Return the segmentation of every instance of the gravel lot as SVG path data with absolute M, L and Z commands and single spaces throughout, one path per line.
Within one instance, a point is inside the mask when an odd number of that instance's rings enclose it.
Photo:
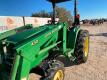
M 65 80 L 107 80 L 107 23 L 102 24 L 104 25 L 88 26 L 84 26 L 80 27 L 83 29 L 87 29 L 89 31 L 90 35 L 90 48 L 89 57 L 87 63 L 79 65 L 71 65 L 73 64 L 68 65 L 67 62 L 63 62 L 66 64 L 65 67 L 66 65 L 65 70 Z M 34 78 L 34 74 L 31 74 L 33 77 L 32 76 L 30 80 L 38 80 L 36 75 Z

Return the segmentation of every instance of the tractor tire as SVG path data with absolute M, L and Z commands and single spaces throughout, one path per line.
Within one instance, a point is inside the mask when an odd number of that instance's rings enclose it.
M 88 58 L 89 48 L 89 32 L 86 30 L 80 30 L 78 35 L 77 38 L 75 49 L 74 56 L 76 57 L 75 62 L 77 65 L 83 63 L 85 63 L 86 62 Z
M 54 64 L 53 62 L 51 68 L 48 69 L 47 72 L 48 70 L 48 75 L 44 77 L 43 77 L 39 80 L 64 80 L 64 67 L 63 63 L 59 61 L 55 61 Z

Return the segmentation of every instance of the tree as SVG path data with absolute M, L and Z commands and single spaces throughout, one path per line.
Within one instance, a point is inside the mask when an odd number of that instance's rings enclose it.
M 69 26 L 72 24 L 73 20 L 73 18 L 69 10 L 68 12 L 66 9 L 67 8 L 59 7 L 57 5 L 56 10 L 56 15 L 59 19 L 59 22 L 66 22 L 70 25 Z
M 55 8 L 56 12 L 56 17 L 59 18 L 59 22 L 66 22 L 70 25 L 68 26 L 71 26 L 73 21 L 73 17 L 71 16 L 71 12 L 69 11 L 65 8 L 56 6 L 56 10 Z M 53 14 L 51 11 L 50 13 L 43 10 L 42 11 L 35 13 L 32 14 L 32 17 L 43 17 L 50 18 L 54 15 Z

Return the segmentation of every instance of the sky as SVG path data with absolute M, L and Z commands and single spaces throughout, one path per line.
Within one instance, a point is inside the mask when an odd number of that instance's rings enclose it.
M 42 10 L 46 10 L 47 12 L 51 12 L 52 10 L 52 8 L 51 3 L 50 3 L 45 0 L 0 0 L 0 16 L 31 16 L 33 12 L 34 13 Z M 107 0 L 78 0 L 78 11 L 81 17 L 81 19 L 85 19 L 89 18 L 87 19 L 96 18 L 107 18 Z M 74 5 L 74 0 L 72 0 L 70 1 L 58 4 L 57 5 L 61 7 L 64 7 L 71 12 L 72 15 L 75 15 L 73 14 L 74 12 L 74 7 L 73 3 Z

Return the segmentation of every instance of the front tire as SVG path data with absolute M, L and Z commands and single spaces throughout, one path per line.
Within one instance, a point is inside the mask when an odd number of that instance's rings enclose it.
M 41 78 L 41 80 L 64 80 L 64 67 L 63 63 L 59 61 L 56 61 L 52 63 L 52 67 L 51 68 L 46 71 L 48 71 L 48 75 L 44 77 Z

